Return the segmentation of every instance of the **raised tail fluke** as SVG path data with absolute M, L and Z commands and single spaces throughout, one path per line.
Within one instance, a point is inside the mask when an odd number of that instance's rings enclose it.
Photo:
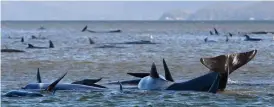
M 164 59 L 163 58 L 163 62 L 165 73 L 165 79 L 169 81 L 174 82 L 174 81 L 168 67 Z
M 38 83 L 42 83 L 41 76 L 40 77 L 39 67 L 37 70 L 37 81 Z
M 82 30 L 82 32 L 86 31 L 86 30 L 88 26 L 86 25 Z
M 51 84 L 46 88 L 46 91 L 53 92 L 54 92 L 54 89 L 57 84 L 62 80 L 67 73 L 67 72 L 64 74 L 59 78 Z
M 233 72 L 234 71 L 247 63 L 252 59 L 253 59 L 257 52 L 257 50 L 254 50 L 250 51 L 241 53 L 237 53 L 225 55 L 221 55 L 216 57 L 206 58 L 202 58 L 200 59 L 201 63 L 211 70 L 212 71 L 223 73 L 228 72 L 228 68 L 229 70 L 229 74 Z M 229 69 L 228 67 L 229 65 Z
M 232 73 L 232 72 L 236 70 L 247 63 L 254 58 L 257 52 L 257 50 L 254 50 L 250 51 L 241 53 L 237 53 L 225 55 L 221 55 L 216 57 L 208 58 L 201 58 L 200 60 L 202 64 L 206 66 L 206 67 L 210 69 L 210 71 L 217 72 L 221 73 L 220 74 L 220 79 L 219 88 L 220 90 L 224 90 L 226 87 L 227 82 L 228 78 L 228 75 Z
M 54 48 L 54 45 L 50 39 L 49 42 L 49 48 Z

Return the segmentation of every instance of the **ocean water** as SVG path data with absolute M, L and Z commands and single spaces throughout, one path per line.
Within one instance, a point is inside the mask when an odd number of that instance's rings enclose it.
M 244 37 L 237 32 L 264 31 L 274 31 L 274 21 L 3 21 L 1 24 L 1 48 L 7 48 L 18 49 L 26 51 L 25 53 L 1 53 L 1 106 L 5 107 L 12 106 L 36 107 L 45 106 L 112 106 L 122 106 L 126 107 L 133 106 L 176 106 L 180 107 L 187 106 L 220 107 L 230 106 L 237 107 L 255 106 L 262 107 L 274 106 L 274 47 L 273 34 L 259 35 L 249 35 L 253 37 L 262 38 L 263 41 L 254 42 L 244 41 Z M 40 68 L 41 77 L 43 82 L 51 82 L 66 72 L 68 73 L 61 83 L 70 83 L 74 81 L 89 78 L 104 78 L 98 84 L 102 84 L 113 81 L 135 79 L 125 73 L 130 72 L 149 72 L 151 64 L 155 62 L 159 73 L 164 75 L 162 61 L 164 57 L 175 80 L 176 81 L 185 81 L 206 74 L 209 70 L 200 63 L 200 58 L 205 57 L 211 57 L 225 54 L 250 51 L 257 48 L 258 52 L 254 59 L 234 72 L 230 75 L 228 84 L 225 92 L 214 94 L 201 92 L 181 91 L 183 92 L 165 91 L 143 91 L 135 89 L 124 89 L 123 93 L 119 92 L 119 87 L 106 85 L 111 90 L 99 92 L 92 92 L 58 91 L 53 95 L 45 95 L 45 97 L 28 97 L 10 98 L 3 96 L 7 91 L 19 89 L 27 84 L 36 82 L 36 69 Z M 110 43 L 124 42 L 137 40 L 150 40 L 160 44 L 152 45 L 119 45 L 127 48 L 93 48 L 95 47 Z M 87 24 L 89 30 L 102 31 L 121 29 L 123 33 L 97 33 L 81 32 L 82 28 Z M 39 46 L 48 46 L 49 39 L 53 41 L 55 48 L 49 49 L 27 49 L 27 44 L 30 43 Z M 214 35 L 209 35 L 209 31 L 215 27 L 220 32 L 220 36 Z M 218 42 L 212 43 L 205 43 L 203 39 L 207 37 Z M 225 35 L 229 32 L 236 34 L 227 41 Z M 92 38 L 96 44 L 90 45 L 88 41 L 88 37 Z M 31 39 L 31 35 L 42 37 L 46 39 Z M 25 43 L 20 42 L 21 37 L 25 37 Z M 47 28 L 43 30 L 36 30 L 41 26 Z

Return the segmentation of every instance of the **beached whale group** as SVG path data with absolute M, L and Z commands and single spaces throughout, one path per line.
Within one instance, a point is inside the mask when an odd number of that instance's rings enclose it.
M 221 55 L 213 57 L 204 58 L 200 58 L 200 62 L 209 69 L 209 73 L 194 78 L 190 80 L 182 82 L 178 82 L 173 79 L 171 71 L 170 71 L 167 63 L 164 58 L 163 61 L 164 72 L 165 72 L 164 76 L 159 74 L 157 70 L 156 66 L 154 62 L 152 63 L 151 68 L 149 72 L 127 73 L 130 75 L 139 78 L 137 79 L 120 81 L 116 79 L 114 82 L 110 82 L 102 84 L 96 84 L 103 78 L 93 79 L 84 79 L 70 83 L 59 83 L 63 77 L 64 78 L 67 73 L 65 73 L 58 79 L 51 83 L 43 83 L 41 78 L 39 68 L 37 71 L 37 82 L 28 84 L 21 89 L 17 90 L 13 90 L 6 93 L 4 96 L 9 97 L 20 97 L 24 96 L 35 97 L 40 97 L 46 94 L 42 92 L 46 92 L 53 93 L 58 90 L 84 91 L 103 91 L 114 90 L 107 86 L 115 84 L 120 86 L 120 91 L 123 91 L 124 85 L 130 85 L 136 86 L 136 89 L 154 91 L 152 90 L 162 91 L 166 90 L 167 91 L 196 91 L 203 92 L 216 93 L 220 91 L 225 91 L 229 75 L 236 70 L 247 63 L 254 58 L 257 53 L 257 50 L 253 50 L 246 52 L 229 54 L 227 55 Z

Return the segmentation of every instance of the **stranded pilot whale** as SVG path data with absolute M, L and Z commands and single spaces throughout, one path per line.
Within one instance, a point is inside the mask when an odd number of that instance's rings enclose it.
M 88 28 L 87 24 L 82 30 L 82 32 L 87 31 L 91 33 L 121 33 L 122 31 L 123 30 L 118 30 L 120 29 L 116 30 L 104 31 L 94 31 L 86 29 Z
M 181 91 L 185 90 L 200 91 L 215 92 L 216 86 L 218 90 L 218 91 L 222 91 L 226 88 L 228 76 L 230 74 L 239 68 L 247 63 L 252 59 L 254 58 L 257 52 L 257 50 L 252 50 L 252 51 L 223 55 L 218 56 L 209 58 L 201 58 L 200 60 L 203 65 L 210 69 L 210 72 L 204 75 L 185 82 L 177 83 L 175 82 L 171 85 L 167 84 L 169 85 L 170 86 L 164 89 L 168 90 L 176 90 Z M 152 67 L 154 68 L 150 71 L 153 73 L 128 73 L 128 74 L 142 79 L 145 77 L 152 75 L 150 79 L 151 80 L 156 77 L 156 81 L 160 81 L 165 83 L 163 84 L 165 85 L 168 83 L 164 82 L 172 82 L 172 81 L 163 81 L 166 80 L 162 76 L 158 76 L 160 77 L 159 79 L 154 71 L 158 71 L 154 69 L 157 67 Z M 135 79 L 133 80 L 119 81 L 123 84 L 136 85 L 140 84 L 141 79 Z M 163 60 L 165 71 L 165 72 L 169 72 L 169 70 L 164 60 Z M 111 82 L 113 83 L 108 83 L 111 84 L 117 84 L 117 82 Z M 152 86 L 151 84 L 147 86 Z M 154 88 L 153 86 L 151 89 Z M 149 79 L 146 80 L 149 81 Z
M 40 97 L 44 96 L 41 92 L 37 92 L 28 90 L 29 91 L 25 90 L 15 90 L 7 92 L 4 96 L 9 97 L 21 97 L 25 96 L 30 97 Z M 45 88 L 45 92 L 46 91 L 54 93 L 56 85 L 62 80 L 67 73 L 67 71 L 65 74 L 52 83 Z
M 263 39 L 256 38 L 252 38 L 246 34 L 245 36 L 244 34 L 245 38 L 246 36 L 245 41 L 261 41 Z
M 29 43 L 27 48 L 32 49 L 43 49 L 54 48 L 54 46 L 51 40 L 49 40 L 49 47 L 43 47 L 35 46 L 31 44 L 30 45 Z
M 95 84 L 96 83 L 102 79 L 103 78 L 98 78 L 100 79 L 86 79 L 79 81 L 72 82 L 71 84 L 69 83 L 60 83 L 54 88 L 57 90 L 95 90 L 95 91 L 97 90 L 106 89 L 106 87 L 101 85 Z M 21 89 L 37 89 L 39 90 L 44 89 L 50 84 L 48 83 L 42 83 L 41 76 L 40 77 L 39 67 L 37 70 L 37 83 L 32 83 L 28 84 L 24 87 Z

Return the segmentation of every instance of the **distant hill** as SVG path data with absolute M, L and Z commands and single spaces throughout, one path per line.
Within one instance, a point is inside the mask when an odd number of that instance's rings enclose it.
M 221 2 L 211 5 L 210 5 L 198 10 L 195 12 L 191 14 L 187 14 L 183 13 L 182 14 L 178 13 L 175 14 L 165 13 L 162 15 L 160 19 L 164 19 L 162 17 L 172 17 L 173 20 L 274 20 L 274 2 L 270 1 L 265 1 L 261 2 Z
M 173 10 L 163 13 L 163 15 L 158 19 L 161 20 L 186 20 L 189 16 L 191 13 L 188 13 L 182 10 Z

